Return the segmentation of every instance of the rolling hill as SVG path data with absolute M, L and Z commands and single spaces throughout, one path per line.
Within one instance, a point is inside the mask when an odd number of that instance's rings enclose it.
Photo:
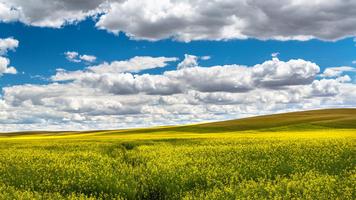
M 219 122 L 196 125 L 196 127 L 202 128 L 206 128 L 215 127 L 224 128 L 234 130 L 255 130 L 277 128 L 289 128 L 293 129 L 298 128 L 304 129 L 321 128 L 356 128 L 356 109 L 327 109 L 323 110 L 317 110 L 296 112 L 279 114 L 267 115 L 234 120 L 225 121 Z
M 142 132 L 146 133 L 151 132 L 172 131 L 179 132 L 193 132 L 198 133 L 221 132 L 244 131 L 255 131 L 257 130 L 262 131 L 303 130 L 326 129 L 356 129 L 356 109 L 352 108 L 346 108 L 344 109 L 333 109 L 315 110 L 294 112 L 259 116 L 239 119 L 224 121 L 182 126 L 176 126 L 160 128 L 127 130 L 123 132 Z
M 309 130 L 332 129 L 356 129 L 356 108 L 345 108 L 343 109 L 333 109 L 315 110 L 294 112 L 259 116 L 239 119 L 224 121 L 205 123 L 190 125 L 159 127 L 147 128 L 131 129 L 113 130 L 109 131 L 105 130 L 81 131 L 39 131 L 23 132 L 1 133 L 1 136 L 37 135 L 57 135 L 80 134 L 108 132 L 111 134 L 117 133 L 124 134 L 138 133 L 175 132 L 207 133 L 233 132 L 240 131 L 288 131 Z

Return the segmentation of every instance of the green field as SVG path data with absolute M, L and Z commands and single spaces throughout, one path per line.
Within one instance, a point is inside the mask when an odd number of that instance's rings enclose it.
M 356 109 L 333 109 L 272 115 L 222 122 L 184 126 L 108 131 L 76 132 L 46 132 L 4 133 L 0 135 L 0 199 L 356 199 Z

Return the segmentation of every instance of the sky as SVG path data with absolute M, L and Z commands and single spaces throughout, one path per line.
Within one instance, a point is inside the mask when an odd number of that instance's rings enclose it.
M 190 0 L 93 0 L 89 2 L 84 0 L 27 0 L 0 0 L 0 131 L 45 130 L 76 130 L 113 129 L 195 123 L 230 119 L 265 114 L 314 109 L 348 107 L 356 107 L 356 1 L 323 1 L 291 0 L 282 1 L 274 0 L 259 1 L 253 0 L 220 0 L 212 1 Z

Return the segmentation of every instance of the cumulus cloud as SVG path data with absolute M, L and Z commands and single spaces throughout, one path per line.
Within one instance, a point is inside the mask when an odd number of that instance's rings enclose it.
M 199 58 L 202 60 L 207 60 L 211 59 L 211 56 L 203 56 Z
M 103 65 L 91 66 L 82 70 L 72 71 L 58 70 L 49 84 L 39 85 L 30 84 L 5 87 L 0 102 L 0 130 L 5 131 L 43 129 L 69 129 L 74 130 L 120 128 L 157 125 L 191 123 L 200 121 L 221 120 L 274 112 L 327 107 L 344 107 L 356 105 L 356 86 L 347 75 L 335 77 L 327 77 L 319 79 L 319 66 L 312 62 L 299 59 L 284 61 L 275 58 L 253 66 L 231 65 L 203 67 L 199 66 L 174 70 L 155 75 L 151 74 L 133 73 L 147 68 L 164 67 L 169 62 L 175 62 L 177 58 L 155 57 L 135 57 L 129 60 L 117 61 Z
M 15 39 L 11 38 L 7 38 L 3 39 L 0 38 L 0 55 L 3 55 L 7 53 L 7 51 L 11 50 L 15 50 L 18 46 L 19 45 L 19 41 Z
M 80 0 L 75 1 L 69 0 L 53 0 L 49 1 L 43 0 L 30 0 L 26 1 L 20 0 L 0 0 L 0 8 L 4 12 L 0 12 L 0 21 L 19 21 L 28 25 L 43 27 L 49 27 L 58 28 L 64 25 L 69 24 L 75 23 L 81 21 L 90 16 L 94 16 L 99 13 L 101 13 L 104 8 L 107 1 L 105 0 L 90 0 L 92 1 Z
M 197 67 L 187 68 L 181 69 L 177 71 L 168 71 L 163 74 L 173 80 L 180 82 L 180 84 L 188 89 L 192 89 L 204 92 L 224 91 L 229 92 L 243 92 L 252 89 L 254 84 L 252 78 L 252 68 L 248 68 L 244 66 L 233 65 L 229 66 L 215 66 L 207 68 L 203 67 Z
M 8 5 L 4 2 L 0 2 L 0 22 L 10 22 L 15 21 L 21 18 L 21 15 L 19 10 L 14 8 L 9 5 Z
M 317 80 L 312 83 L 311 87 L 312 91 L 311 92 L 311 96 L 333 96 L 339 93 L 340 87 L 341 85 L 339 81 L 334 79 L 323 79 L 321 80 Z
M 4 74 L 16 74 L 17 72 L 15 68 L 11 66 L 9 66 L 10 64 L 10 60 L 8 58 L 2 57 L 0 55 L 0 76 Z
M 17 71 L 14 67 L 10 66 L 10 60 L 7 58 L 2 55 L 4 55 L 10 50 L 14 50 L 18 47 L 19 43 L 19 41 L 15 39 L 11 38 L 7 38 L 3 39 L 0 38 L 0 76 L 2 76 L 4 74 L 16 74 L 17 72 Z M 1 6 L 0 8 L 1 10 Z
M 169 94 L 191 90 L 196 90 L 202 92 L 213 92 L 217 91 L 234 92 L 244 92 L 258 87 L 271 88 L 277 89 L 284 86 L 308 84 L 312 82 L 319 71 L 319 66 L 313 63 L 299 59 L 286 62 L 278 60 L 277 58 L 251 67 L 236 65 L 232 65 L 205 67 L 200 67 L 196 61 L 200 57 L 192 55 L 185 55 L 185 59 L 177 65 L 177 70 L 167 71 L 160 75 L 134 75 L 126 72 L 137 72 L 143 70 L 166 66 L 168 62 L 176 61 L 176 58 L 156 57 L 135 57 L 126 61 L 115 61 L 110 64 L 106 63 L 95 66 L 90 66 L 86 70 L 72 71 L 58 70 L 57 74 L 51 78 L 55 81 L 66 81 L 71 80 L 92 87 L 99 87 L 113 93 L 118 94 L 155 93 L 164 93 Z
M 280 53 L 278 52 L 274 52 L 271 54 L 272 58 L 277 58 L 278 57 Z
M 318 65 L 314 63 L 300 59 L 287 61 L 287 63 L 276 58 L 251 67 L 236 65 L 215 66 L 207 68 L 203 67 L 195 67 L 182 69 L 177 71 L 165 72 L 166 76 L 174 80 L 179 80 L 182 84 L 190 88 L 203 92 L 214 92 L 218 91 L 233 92 L 245 92 L 259 87 L 277 89 L 281 87 L 292 85 L 302 85 L 311 83 L 320 70 Z
M 339 67 L 336 67 L 326 68 L 324 72 L 323 73 L 322 75 L 321 73 L 321 77 L 337 77 L 341 76 L 344 72 L 356 72 L 356 68 L 348 66 L 343 66 Z
M 311 83 L 320 70 L 319 66 L 314 63 L 300 59 L 295 60 L 291 60 L 287 62 L 281 61 L 276 57 L 271 60 L 255 66 L 254 67 L 253 71 L 255 75 L 255 81 L 259 84 L 266 87 L 275 87 L 293 85 L 301 85 Z
M 199 66 L 199 65 L 198 61 L 201 60 L 208 60 L 212 57 L 208 56 L 199 56 L 201 57 L 193 55 L 185 54 L 184 57 L 183 61 L 178 64 L 177 67 L 179 69 L 190 68 Z
M 78 59 L 79 54 L 78 52 L 68 51 L 64 53 L 66 57 L 67 60 L 71 62 L 75 62 L 77 63 L 82 61 Z
M 54 0 L 50 1 L 40 0 L 0 0 L 0 22 L 20 21 L 28 25 L 44 27 L 59 27 L 81 21 L 92 16 L 96 21 L 96 27 L 116 34 L 123 32 L 134 39 L 157 40 L 171 38 L 181 41 L 204 40 L 221 40 L 255 38 L 264 40 L 268 39 L 285 40 L 308 40 L 314 38 L 325 40 L 336 40 L 347 37 L 352 37 L 356 35 L 355 21 L 356 1 L 325 1 L 287 0 L 282 2 L 277 0 L 260 1 L 252 0 L 229 0 L 217 1 L 185 0 L 180 1 L 172 0 L 157 0 L 153 1 L 141 0 L 93 0 L 89 2 L 84 0 L 75 1 L 65 0 Z
M 191 55 L 185 54 L 185 57 L 183 61 L 178 64 L 178 69 L 182 69 L 186 68 L 197 67 L 198 65 L 198 57 L 194 55 Z
M 144 70 L 157 68 L 161 68 L 167 66 L 169 62 L 174 62 L 178 60 L 178 58 L 172 57 L 159 57 L 141 56 L 137 56 L 135 57 L 130 59 L 126 61 L 114 61 L 110 63 L 104 63 L 96 66 L 92 66 L 88 68 L 88 70 L 97 73 L 111 73 L 130 72 L 138 72 Z
M 65 56 L 67 60 L 71 62 L 78 63 L 83 61 L 89 63 L 90 63 L 94 62 L 97 58 L 95 56 L 91 55 L 87 55 L 85 54 L 81 55 L 77 52 L 73 51 L 68 51 L 64 53 Z
M 57 74 L 52 77 L 52 80 L 57 81 L 63 81 L 81 79 L 92 77 L 98 77 L 98 75 L 105 75 L 110 76 L 110 74 L 114 74 L 126 72 L 138 72 L 144 70 L 157 68 L 161 68 L 167 66 L 169 62 L 174 62 L 178 60 L 178 58 L 172 57 L 157 57 L 141 56 L 137 56 L 128 60 L 122 61 L 114 61 L 110 63 L 105 62 L 101 64 L 87 67 L 86 70 L 72 71 L 66 71 L 62 69 L 57 69 Z
M 100 17 L 97 23 L 97 27 L 116 33 L 123 31 L 133 38 L 142 39 L 154 40 L 172 37 L 178 40 L 184 41 L 199 40 L 203 39 L 214 40 L 256 38 L 260 39 L 297 40 L 307 40 L 313 38 L 317 38 L 327 40 L 334 40 L 349 36 L 355 36 L 356 30 L 353 25 L 355 22 L 355 17 L 356 3 L 352 1 L 320 1 L 290 0 L 281 2 L 276 0 L 262 1 L 258 1 L 250 0 L 246 1 L 240 0 L 233 0 L 206 2 L 197 0 L 189 1 L 174 1 L 170 0 L 156 1 L 155 2 L 142 0 L 128 0 L 128 1 L 112 3 L 106 13 Z
M 89 62 L 89 63 L 94 62 L 97 58 L 95 56 L 91 55 L 87 55 L 83 54 L 85 55 L 80 55 L 79 57 L 82 61 Z

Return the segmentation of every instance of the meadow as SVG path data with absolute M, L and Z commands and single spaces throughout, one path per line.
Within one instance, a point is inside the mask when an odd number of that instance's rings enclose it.
M 186 126 L 164 127 L 142 129 L 82 132 L 50 132 L 4 133 L 0 135 L 0 199 L 356 199 L 356 110 L 352 109 L 338 110 L 315 111 L 266 116 L 222 122 Z

